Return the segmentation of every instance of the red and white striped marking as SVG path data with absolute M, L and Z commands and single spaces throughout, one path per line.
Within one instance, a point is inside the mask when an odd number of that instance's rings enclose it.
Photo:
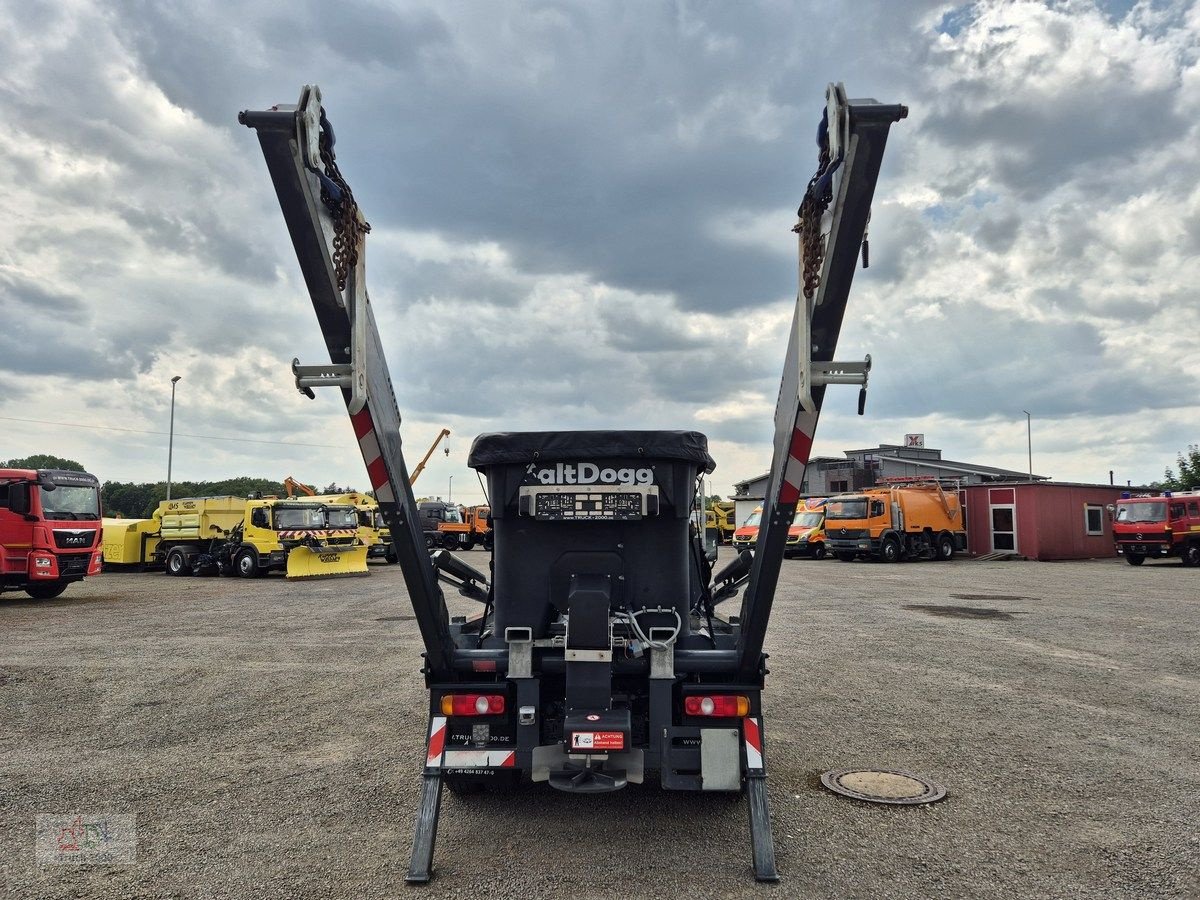
M 747 717 L 743 720 L 744 730 L 744 740 L 746 756 L 746 770 L 763 770 L 762 734 L 758 718 Z
M 795 426 L 784 470 L 782 484 L 780 490 L 779 502 L 784 505 L 794 505 L 800 497 L 800 486 L 803 481 L 804 472 L 811 453 L 812 437 L 800 428 Z
M 350 417 L 366 466 L 369 478 L 377 500 L 382 503 L 394 503 L 396 498 L 388 479 L 387 470 L 369 411 L 369 407 L 365 407 Z
M 441 765 L 445 744 L 447 717 L 443 716 L 432 716 L 427 755 L 427 767 L 437 768 Z
M 446 768 L 506 768 L 515 767 L 515 751 L 503 750 L 488 750 L 445 750 L 442 766 Z

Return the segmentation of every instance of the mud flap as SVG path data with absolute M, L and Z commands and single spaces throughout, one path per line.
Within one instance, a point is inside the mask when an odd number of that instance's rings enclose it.
M 367 564 L 367 548 L 363 544 L 352 548 L 342 548 L 328 547 L 312 548 L 305 546 L 294 547 L 289 553 L 287 559 L 286 578 L 291 579 L 315 578 L 342 575 L 369 575 Z

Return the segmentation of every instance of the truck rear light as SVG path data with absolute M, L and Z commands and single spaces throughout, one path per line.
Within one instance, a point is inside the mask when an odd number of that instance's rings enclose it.
M 720 718 L 727 718 L 744 717 L 750 714 L 750 699 L 744 695 L 689 695 L 684 698 L 684 710 L 687 715 Z
M 443 715 L 454 716 L 498 715 L 505 712 L 506 704 L 504 695 L 466 693 L 468 694 L 446 694 L 441 699 L 441 711 Z

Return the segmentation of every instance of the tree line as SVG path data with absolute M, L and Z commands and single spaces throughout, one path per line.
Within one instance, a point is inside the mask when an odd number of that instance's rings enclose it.
M 144 483 L 107 481 L 101 484 L 102 505 L 105 516 L 127 518 L 149 518 L 166 497 L 166 481 Z M 210 496 L 232 496 L 245 497 L 256 492 L 266 496 L 286 496 L 282 481 L 262 477 L 240 476 L 216 481 L 172 481 L 171 494 L 173 499 Z M 77 461 L 45 454 L 38 454 L 0 462 L 0 468 L 53 469 L 84 472 L 88 470 Z M 317 492 L 328 494 L 345 493 L 354 489 L 330 484 Z

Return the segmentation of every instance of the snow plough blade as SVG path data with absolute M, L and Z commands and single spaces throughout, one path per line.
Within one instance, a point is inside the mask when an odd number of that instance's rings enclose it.
M 347 575 L 368 575 L 367 558 L 367 548 L 364 544 L 351 547 L 326 546 L 313 548 L 306 546 L 297 546 L 288 553 L 286 575 L 287 579 L 298 579 L 328 577 Z

